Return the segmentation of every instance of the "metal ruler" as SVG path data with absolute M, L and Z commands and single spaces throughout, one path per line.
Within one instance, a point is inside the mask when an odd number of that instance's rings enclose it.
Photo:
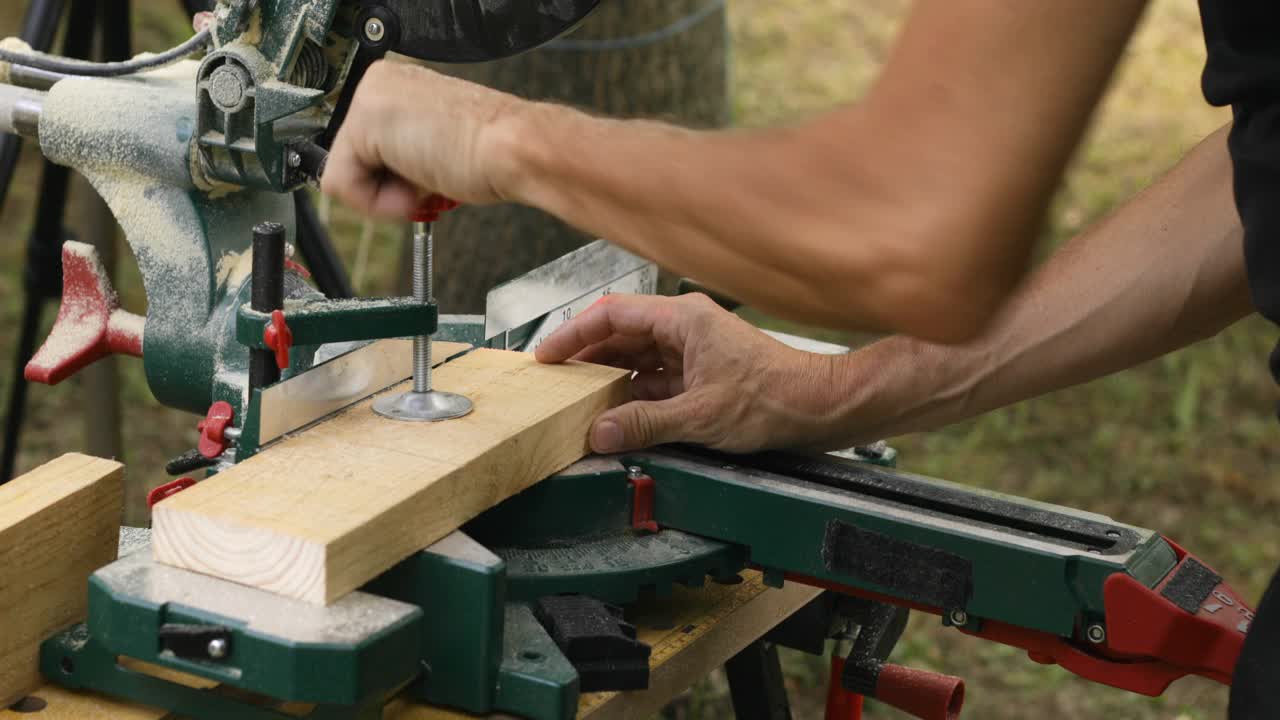
M 487 297 L 484 335 L 486 344 L 495 348 L 531 351 L 557 329 L 604 296 L 611 294 L 652 294 L 657 291 L 658 267 L 654 264 L 601 239 L 492 290 Z

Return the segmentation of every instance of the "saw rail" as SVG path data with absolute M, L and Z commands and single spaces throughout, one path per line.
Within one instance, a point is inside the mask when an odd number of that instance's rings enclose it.
M 929 612 L 968 634 L 1022 649 L 1036 662 L 1059 665 L 1085 679 L 1146 695 L 1159 695 L 1176 679 L 1193 673 L 1228 685 L 1254 613 L 1221 577 L 1183 549 L 1154 531 L 1113 522 L 1108 518 L 845 461 L 779 454 L 739 457 L 704 452 L 658 451 L 627 455 L 622 462 L 641 468 L 657 487 L 652 516 L 658 525 L 748 546 L 751 564 L 764 570 L 766 580 L 778 586 L 787 579 L 874 601 Z

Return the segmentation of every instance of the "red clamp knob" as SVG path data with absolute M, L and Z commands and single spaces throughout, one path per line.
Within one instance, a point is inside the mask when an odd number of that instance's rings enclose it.
M 184 477 L 157 487 L 148 493 L 147 498 L 147 503 L 149 509 L 159 502 L 197 484 L 194 479 L 188 477 Z
M 219 401 L 212 405 L 205 419 L 197 425 L 201 435 L 197 448 L 201 455 L 210 459 L 216 459 L 226 452 L 230 442 L 226 436 L 226 430 L 231 427 L 234 411 L 230 404 L 224 401 Z
M 63 275 L 63 301 L 53 328 L 44 344 L 25 368 L 24 375 L 28 381 L 54 385 L 60 383 L 94 362 L 112 354 L 123 354 L 142 357 L 145 318 L 120 309 L 118 298 L 95 248 L 84 243 L 68 242 L 63 245 L 62 257 Z
M 438 194 L 432 194 L 425 199 L 413 212 L 410 217 L 411 221 L 429 223 L 436 222 L 443 213 L 457 208 L 460 204 L 455 201 Z
M 659 526 L 654 518 L 654 511 L 656 491 L 655 480 L 647 474 L 633 470 L 628 475 L 628 480 L 633 490 L 632 505 L 632 529 L 650 532 L 659 532 Z
M 280 310 L 274 310 L 271 315 L 271 320 L 264 332 L 264 343 L 266 347 L 274 351 L 279 369 L 286 370 L 290 365 L 290 349 L 293 343 L 293 334 L 285 319 L 284 313 Z

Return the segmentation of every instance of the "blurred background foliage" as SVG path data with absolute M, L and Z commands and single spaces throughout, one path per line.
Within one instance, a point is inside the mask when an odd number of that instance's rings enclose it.
M 1277 456 L 1274 410 L 1277 394 L 1264 365 L 1277 330 L 1255 317 L 1187 350 L 1087 385 L 1017 405 L 939 432 L 895 439 L 906 469 L 1111 515 L 1121 521 L 1156 528 L 1198 552 L 1249 597 L 1258 597 L 1280 558 L 1280 485 L 1268 473 Z M 1195 0 L 1155 0 L 1055 203 L 1042 243 L 1046 254 L 1157 178 L 1197 141 L 1230 119 L 1228 111 L 1207 107 L 1198 90 L 1204 50 Z M 904 0 L 729 0 L 734 123 L 750 127 L 787 122 L 857 98 L 874 80 L 910 4 Z M 943 628 L 935 617 L 916 617 L 894 656 L 897 662 L 962 675 L 969 681 L 967 717 L 994 720 L 1028 717 L 1120 718 L 1193 720 L 1224 717 L 1227 693 L 1207 680 L 1183 679 L 1162 698 L 1143 698 L 1084 682 L 1057 668 L 1035 665 L 1014 650 L 974 640 Z M 123 362 L 126 448 L 130 472 L 158 483 L 163 461 L 194 444 L 193 418 L 155 405 L 146 389 L 139 363 Z M 38 154 L 28 147 L 0 227 L 0 399 L 5 396 L 21 297 L 23 245 L 30 230 L 38 176 Z M 364 294 L 389 293 L 397 282 L 403 229 L 393 225 L 364 225 L 360 219 L 334 207 L 331 220 L 348 266 L 360 266 L 359 287 Z M 51 457 L 83 446 L 75 381 L 56 388 L 35 388 L 20 466 L 29 468 Z M 820 717 L 826 670 L 825 660 L 788 653 L 785 662 L 796 717 Z M 139 48 L 159 49 L 189 31 L 189 24 L 166 2 L 136 3 L 135 30 Z M 673 718 L 729 717 L 724 678 L 715 676 L 697 685 L 666 712 Z M 146 302 L 126 251 L 118 283 L 127 305 L 140 311 Z M 746 310 L 759 323 L 856 345 L 864 339 L 786 325 Z M 0 34 L 16 32 L 24 2 L 0 6 Z M 886 708 L 872 706 L 871 718 L 901 717 Z

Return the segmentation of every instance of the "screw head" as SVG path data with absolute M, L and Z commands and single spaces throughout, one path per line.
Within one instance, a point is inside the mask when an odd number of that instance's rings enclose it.
M 643 469 L 639 466 L 629 466 L 627 470 L 629 477 L 634 478 L 639 477 L 643 475 Z
M 208 643 L 207 652 L 210 658 L 217 659 L 225 658 L 229 649 L 227 641 L 222 638 L 214 638 Z
M 374 17 L 367 20 L 364 26 L 364 34 L 367 40 L 375 43 L 380 42 L 384 39 L 386 31 L 385 26 L 380 19 Z
M 1090 642 L 1097 644 L 1105 643 L 1106 637 L 1106 632 L 1104 627 L 1100 624 L 1094 624 L 1087 627 L 1086 634 Z
M 968 624 L 968 617 L 966 612 L 961 609 L 953 609 L 949 614 L 949 619 L 952 625 L 957 626 L 964 626 Z

